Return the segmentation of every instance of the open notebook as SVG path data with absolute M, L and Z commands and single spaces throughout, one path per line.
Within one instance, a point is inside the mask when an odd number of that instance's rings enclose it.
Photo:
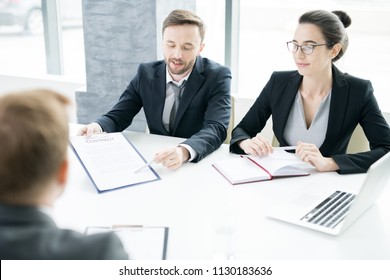
M 214 163 L 213 167 L 227 179 L 232 185 L 253 182 L 259 181 L 270 180 L 277 177 L 304 176 L 310 174 L 308 170 L 312 169 L 311 165 L 303 162 L 296 156 L 281 149 L 275 148 L 273 153 L 266 156 L 259 157 L 251 156 L 242 156 L 225 160 L 221 160 Z

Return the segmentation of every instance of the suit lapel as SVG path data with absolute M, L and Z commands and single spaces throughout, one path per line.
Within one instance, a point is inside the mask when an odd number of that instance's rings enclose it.
M 157 108 L 154 121 L 158 122 L 162 128 L 161 131 L 166 131 L 166 135 L 169 135 L 169 133 L 165 128 L 162 121 L 163 117 L 163 113 L 166 96 L 166 65 L 167 64 L 163 63 L 156 69 L 155 73 L 155 77 L 152 82 L 152 91 L 153 97 L 151 101 L 153 104 L 153 108 Z
M 200 56 L 198 56 L 194 67 L 187 81 L 180 100 L 180 104 L 177 113 L 174 127 L 174 131 L 176 130 L 177 126 L 191 102 L 203 84 L 205 79 L 202 74 L 203 70 L 203 65 L 202 60 Z
M 327 130 L 324 142 L 320 149 L 321 152 L 332 150 L 335 148 L 336 142 L 330 139 L 338 139 L 344 122 L 349 92 L 348 85 L 343 73 L 338 70 L 334 65 L 332 69 L 333 75 L 333 80 L 331 102 L 330 104 L 329 115 Z
M 280 105 L 280 110 L 278 110 L 278 116 L 274 116 L 273 120 L 275 123 L 274 130 L 275 128 L 275 135 L 278 136 L 278 139 L 282 139 L 279 144 L 286 145 L 286 141 L 283 137 L 283 133 L 294 101 L 303 77 L 296 72 L 291 78 L 284 94 L 283 101 Z

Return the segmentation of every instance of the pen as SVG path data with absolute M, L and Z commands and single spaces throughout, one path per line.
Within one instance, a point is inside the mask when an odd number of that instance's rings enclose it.
M 287 150 L 296 150 L 297 146 L 285 146 L 281 147 L 275 147 L 276 149 Z
M 275 149 L 283 150 L 287 152 L 294 153 L 295 153 L 295 151 L 297 147 L 298 146 L 285 146 L 281 147 L 275 147 Z
M 153 159 L 149 161 L 148 162 L 137 169 L 132 173 L 136 173 L 140 171 L 146 167 L 150 166 L 154 161 L 154 159 Z

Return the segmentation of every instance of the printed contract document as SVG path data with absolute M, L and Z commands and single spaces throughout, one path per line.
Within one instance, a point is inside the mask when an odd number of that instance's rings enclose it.
M 98 191 L 102 192 L 143 183 L 159 180 L 160 178 L 150 165 L 138 172 L 133 172 L 146 163 L 145 159 L 141 155 L 130 141 L 126 139 L 122 133 L 117 133 L 105 133 L 94 135 L 89 137 L 83 136 L 75 136 L 70 138 L 70 144 Z

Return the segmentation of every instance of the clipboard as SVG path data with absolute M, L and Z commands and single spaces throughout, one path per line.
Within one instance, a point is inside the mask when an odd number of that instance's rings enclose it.
M 161 226 L 124 225 L 115 225 L 111 226 L 91 226 L 87 227 L 85 232 L 87 235 L 110 232 L 115 232 L 122 242 L 124 247 L 128 254 L 130 259 L 135 260 L 166 260 L 169 228 Z

